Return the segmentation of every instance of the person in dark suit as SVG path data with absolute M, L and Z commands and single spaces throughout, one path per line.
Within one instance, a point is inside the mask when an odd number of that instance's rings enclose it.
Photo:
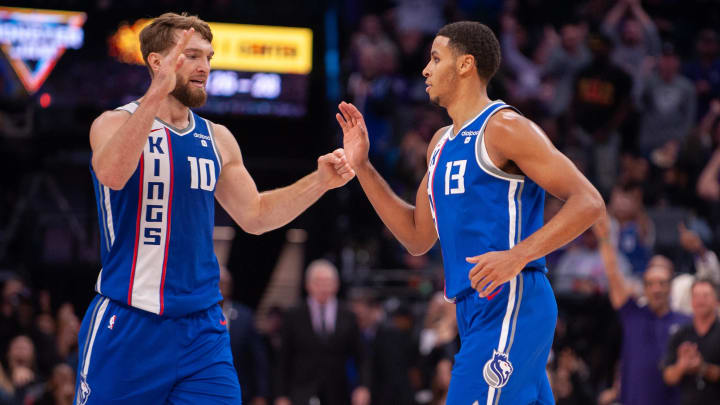
M 232 300 L 233 282 L 231 273 L 225 267 L 221 265 L 220 282 L 220 288 L 223 298 L 222 309 L 229 332 L 232 355 L 241 388 L 243 404 L 256 405 L 268 405 L 269 393 L 269 381 L 270 375 L 268 357 L 265 346 L 254 325 L 254 317 L 251 309 L 237 302 Z
M 278 396 L 274 405 L 369 405 L 370 393 L 368 389 L 369 369 L 358 326 L 353 313 L 338 302 L 337 295 L 339 280 L 337 270 L 333 264 L 326 260 L 316 260 L 309 265 L 305 277 L 305 282 L 308 295 L 307 299 L 300 305 L 288 311 L 283 327 L 283 336 L 279 359 L 277 380 Z M 351 391 L 351 384 L 348 378 L 348 363 L 353 360 L 358 373 L 358 386 Z

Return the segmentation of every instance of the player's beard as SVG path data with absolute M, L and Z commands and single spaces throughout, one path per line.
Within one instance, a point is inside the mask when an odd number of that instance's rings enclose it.
M 199 107 L 205 104 L 207 98 L 207 94 L 204 88 L 198 88 L 192 87 L 188 81 L 183 82 L 180 76 L 177 74 L 175 89 L 170 94 L 184 105 L 191 108 Z

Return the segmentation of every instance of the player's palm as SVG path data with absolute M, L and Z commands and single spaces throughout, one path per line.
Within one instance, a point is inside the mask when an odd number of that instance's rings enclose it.
M 367 129 L 362 115 L 356 107 L 350 103 L 342 102 L 339 106 L 340 113 L 336 114 L 336 118 L 343 131 L 343 143 L 348 162 L 355 169 L 368 160 L 369 140 Z
M 182 31 L 179 39 L 175 46 L 165 56 L 161 57 L 159 67 L 154 73 L 151 85 L 153 87 L 162 94 L 170 94 L 175 88 L 177 80 L 177 72 L 185 61 L 185 56 L 183 52 L 194 32 L 194 28 L 189 28 L 191 29 Z

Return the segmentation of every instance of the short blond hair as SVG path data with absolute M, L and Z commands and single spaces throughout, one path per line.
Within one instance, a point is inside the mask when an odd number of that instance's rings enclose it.
M 167 50 L 175 44 L 175 30 L 186 30 L 192 28 L 210 43 L 214 37 L 208 24 L 197 16 L 185 13 L 179 14 L 169 12 L 163 14 L 156 18 L 140 32 L 139 36 L 142 56 L 146 65 L 148 65 L 148 55 L 153 52 L 157 53 L 161 53 Z

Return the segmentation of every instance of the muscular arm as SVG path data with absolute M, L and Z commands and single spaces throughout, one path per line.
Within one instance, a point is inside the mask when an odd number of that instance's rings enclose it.
M 244 165 L 241 152 L 237 142 L 228 129 L 221 125 L 213 124 L 214 134 L 224 163 L 216 190 L 216 198 L 223 207 L 242 229 L 253 234 L 260 234 L 286 225 L 319 199 L 327 190 L 343 185 L 355 175 L 347 164 L 342 150 L 337 150 L 333 153 L 321 156 L 318 160 L 318 170 L 285 187 L 260 193 Z
M 340 108 L 345 118 L 338 114 L 337 118 L 344 132 L 344 146 L 351 165 L 355 170 L 359 181 L 364 191 L 375 210 L 384 223 L 403 246 L 413 255 L 421 255 L 428 251 L 435 243 L 437 236 L 430 210 L 429 200 L 427 194 L 427 173 L 424 177 L 418 189 L 414 206 L 401 199 L 390 187 L 369 161 L 367 152 L 369 144 L 368 135 L 362 116 L 358 110 L 350 104 L 341 104 Z M 441 135 L 443 130 L 436 133 L 431 142 L 428 151 L 428 157 Z
M 143 97 L 142 103 L 131 116 L 123 111 L 112 111 L 104 113 L 93 122 L 90 132 L 90 142 L 93 153 L 92 162 L 93 169 L 99 181 L 106 186 L 115 190 L 122 189 L 136 169 L 144 146 L 147 141 L 153 121 L 164 99 L 174 89 L 176 80 L 176 72 L 183 64 L 185 57 L 182 53 L 194 32 L 192 28 L 181 32 L 175 45 L 165 56 L 151 52 L 150 56 L 156 62 L 153 66 L 153 78 L 149 89 Z
M 104 185 L 114 190 L 122 189 L 137 167 L 140 156 L 147 141 L 154 118 L 157 114 L 161 99 L 147 95 L 132 116 L 125 111 L 108 111 L 99 116 L 92 124 L 90 132 L 90 144 L 93 152 L 92 161 L 92 167 L 99 181 Z
M 599 217 L 604 211 L 604 202 L 595 187 L 584 177 L 570 160 L 556 149 L 538 126 L 516 113 L 507 111 L 499 113 L 488 125 L 486 139 L 489 154 L 493 155 L 494 149 L 501 158 L 515 162 L 522 172 L 551 194 L 565 202 L 562 208 L 552 219 L 536 232 L 513 248 L 516 252 L 528 262 L 544 256 L 571 241 L 597 221 Z
M 565 202 L 560 211 L 548 222 L 534 233 L 508 251 L 493 252 L 467 259 L 470 263 L 477 263 L 470 273 L 473 287 L 479 290 L 482 296 L 487 296 L 496 288 L 516 275 L 530 262 L 544 256 L 571 241 L 592 225 L 604 211 L 604 202 L 597 190 L 579 171 L 569 159 L 556 149 L 538 126 L 515 112 L 501 111 L 490 119 L 485 132 L 485 141 L 489 156 L 497 167 L 506 167 L 510 161 L 514 162 L 521 171 L 546 191 Z

